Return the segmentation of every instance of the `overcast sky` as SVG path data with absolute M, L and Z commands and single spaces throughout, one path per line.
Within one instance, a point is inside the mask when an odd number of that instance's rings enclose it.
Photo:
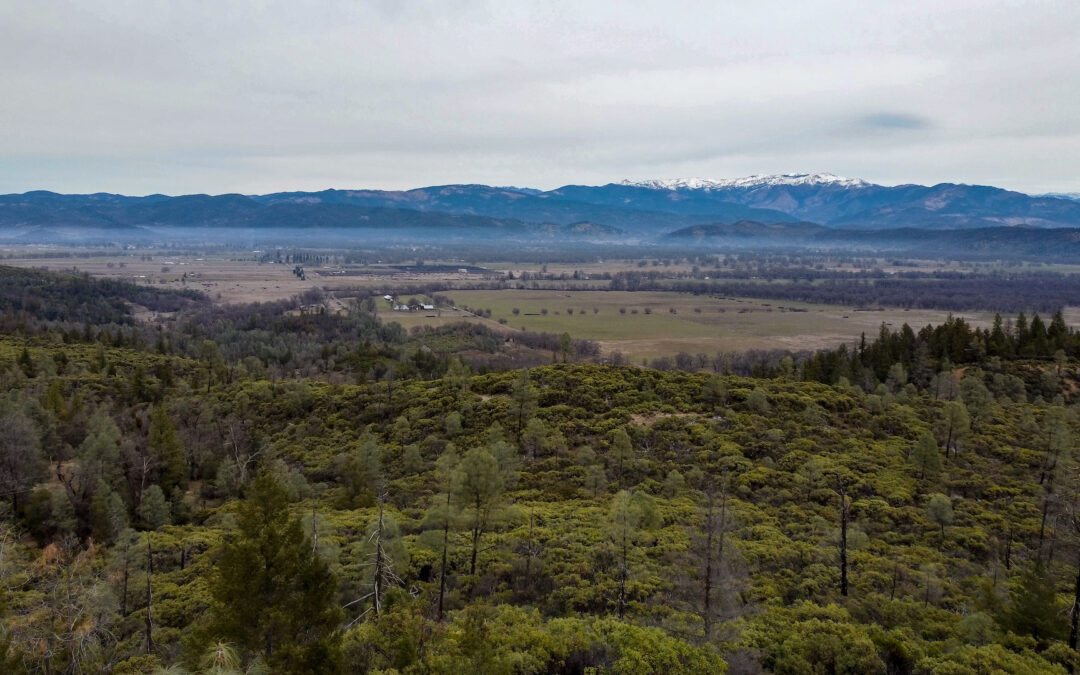
M 390 189 L 465 182 L 550 188 L 569 183 L 600 184 L 625 178 L 732 177 L 755 173 L 830 172 L 886 184 L 956 182 L 991 184 L 1028 191 L 1080 191 L 1080 2 L 960 0 L 848 1 L 564 2 L 471 1 L 228 2 L 3 0 L 0 4 L 0 192 L 48 189 L 65 192 L 212 193 L 373 187 Z

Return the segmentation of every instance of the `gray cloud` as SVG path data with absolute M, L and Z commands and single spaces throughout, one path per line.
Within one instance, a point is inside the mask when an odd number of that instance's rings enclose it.
M 0 5 L 0 192 L 44 188 L 68 191 L 213 192 L 369 186 L 395 188 L 456 181 L 541 186 L 687 174 L 720 177 L 766 172 L 831 171 L 885 183 L 984 182 L 1033 191 L 1076 190 L 1080 166 L 1080 48 L 1080 3 L 1044 1 L 923 0 L 875 5 L 846 0 L 663 3 L 500 2 L 479 0 L 287 3 L 282 1 L 81 0 Z
M 932 125 L 928 120 L 918 116 L 902 113 L 876 113 L 860 118 L 856 123 L 871 129 L 889 129 L 910 130 L 927 129 Z

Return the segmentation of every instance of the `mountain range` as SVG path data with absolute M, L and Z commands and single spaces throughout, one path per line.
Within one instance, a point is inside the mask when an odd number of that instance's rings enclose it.
M 752 221 L 740 221 L 735 223 L 690 226 L 664 235 L 659 242 L 675 246 L 698 248 L 809 248 L 827 250 L 845 249 L 884 250 L 936 257 L 955 255 L 965 258 L 1037 258 L 1058 261 L 1080 258 L 1080 230 L 1073 228 L 1026 228 L 1002 226 L 980 228 L 931 230 L 914 228 L 868 229 L 852 229 L 834 228 L 807 222 L 765 224 Z
M 121 231 L 136 228 L 263 228 L 418 230 L 494 232 L 524 236 L 562 236 L 584 238 L 625 238 L 652 241 L 687 228 L 751 222 L 765 226 L 806 222 L 830 229 L 882 230 L 889 229 L 948 230 L 1003 227 L 1046 228 L 1080 228 L 1080 202 L 1067 195 L 1030 195 L 994 187 L 956 184 L 886 186 L 830 174 L 785 174 L 724 180 L 692 179 L 625 181 L 598 186 L 569 185 L 546 191 L 528 188 L 475 185 L 446 185 L 399 191 L 371 190 L 333 190 L 246 195 L 235 194 L 133 197 L 106 193 L 71 195 L 40 191 L 0 196 L 0 234 L 62 228 Z

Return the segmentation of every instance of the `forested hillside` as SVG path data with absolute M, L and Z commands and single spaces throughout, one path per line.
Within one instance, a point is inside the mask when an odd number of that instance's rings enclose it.
M 40 317 L 31 306 L 0 340 L 0 478 L 3 488 L 0 566 L 4 672 L 149 672 L 824 673 L 1065 673 L 1079 665 L 1080 532 L 1074 334 L 1054 321 L 976 332 L 953 322 L 937 329 L 888 331 L 853 350 L 788 361 L 759 378 L 580 362 L 590 350 L 535 337 L 535 351 L 565 362 L 514 370 L 470 368 L 464 360 L 487 347 L 483 335 L 451 331 L 411 337 L 360 312 L 350 317 L 293 315 L 266 305 L 220 312 L 197 304 L 156 329 L 107 314 L 108 327 L 77 317 Z M 280 351 L 257 351 L 277 339 Z

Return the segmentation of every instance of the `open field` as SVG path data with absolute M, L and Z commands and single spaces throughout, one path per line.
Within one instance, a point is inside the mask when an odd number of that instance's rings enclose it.
M 674 355 L 681 351 L 697 353 L 775 348 L 797 350 L 830 347 L 859 338 L 859 333 L 875 334 L 882 323 L 896 327 L 905 322 L 916 328 L 945 320 L 948 311 L 894 309 L 862 311 L 848 307 L 755 299 L 710 297 L 678 293 L 508 289 L 495 291 L 457 290 L 445 292 L 459 307 L 426 312 L 395 312 L 383 299 L 376 302 L 380 319 L 397 322 L 406 328 L 443 325 L 463 320 L 480 322 L 503 331 L 525 330 L 560 333 L 598 341 L 606 354 L 617 350 L 635 359 Z M 305 265 L 306 280 L 292 274 L 293 264 L 257 262 L 254 252 L 179 256 L 160 251 L 81 257 L 39 257 L 50 252 L 36 247 L 0 250 L 7 257 L 0 264 L 47 268 L 55 271 L 76 269 L 97 276 L 126 279 L 165 288 L 190 288 L 205 292 L 218 303 L 236 303 L 286 299 L 316 287 L 329 290 L 328 309 L 344 312 L 350 298 L 378 294 L 395 287 L 433 282 L 466 283 L 484 279 L 484 275 L 410 271 L 406 273 L 389 265 Z M 548 273 L 593 274 L 640 268 L 637 261 L 608 261 L 577 265 L 548 265 Z M 505 263 L 484 263 L 491 270 L 539 271 L 540 266 Z M 990 312 L 959 313 L 978 325 L 988 325 L 993 318 Z M 1068 308 L 1065 315 L 1071 326 L 1080 323 L 1080 309 Z M 477 313 L 491 309 L 490 319 L 463 310 L 467 307 Z M 650 261 L 645 269 L 656 270 Z
M 118 256 L 82 258 L 13 258 L 0 261 L 4 265 L 47 269 L 53 271 L 70 271 L 74 269 L 94 276 L 128 280 L 137 283 L 175 289 L 186 288 L 201 291 L 216 301 L 226 303 L 265 301 L 291 297 L 317 286 L 313 280 L 302 281 L 292 274 L 292 266 L 280 264 L 261 264 L 253 260 L 235 260 L 224 257 L 191 257 L 155 255 L 148 261 L 140 256 Z
M 424 284 L 436 281 L 473 280 L 481 279 L 483 275 L 426 273 L 403 273 L 388 266 L 352 266 L 345 268 L 348 274 L 341 274 L 343 267 L 336 265 L 305 265 L 306 279 L 302 280 L 293 275 L 293 264 L 283 264 L 217 255 L 183 256 L 156 253 L 152 255 L 108 255 L 88 257 L 13 257 L 0 259 L 0 264 L 60 271 L 78 270 L 99 277 L 119 279 L 171 289 L 192 289 L 204 292 L 213 300 L 224 304 L 258 302 L 287 299 L 317 287 L 333 291 L 352 289 L 368 289 L 375 291 L 394 285 Z M 0 250 L 10 255 L 14 250 L 9 247 Z
M 906 323 L 916 328 L 942 322 L 948 315 L 948 311 L 895 309 L 860 311 L 845 307 L 750 299 L 720 298 L 688 294 L 655 292 L 587 291 L 579 292 L 510 290 L 502 291 L 453 291 L 445 293 L 460 307 L 468 307 L 475 311 L 491 309 L 491 320 L 506 319 L 509 328 L 570 334 L 574 337 L 598 340 L 606 353 L 617 350 L 634 357 L 652 357 L 675 354 L 680 351 L 711 353 L 755 348 L 812 349 L 834 346 L 857 338 L 863 332 L 874 336 L 882 323 L 896 327 Z M 988 325 L 994 316 L 988 312 L 956 313 L 978 325 Z

